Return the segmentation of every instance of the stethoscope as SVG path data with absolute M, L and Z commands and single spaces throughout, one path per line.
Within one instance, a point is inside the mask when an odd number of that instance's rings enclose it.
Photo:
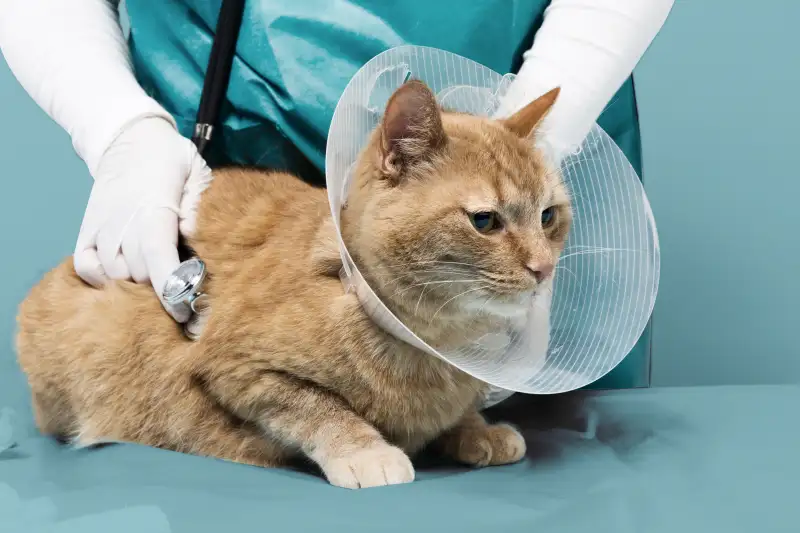
M 211 140 L 218 117 L 221 104 L 226 94 L 244 9 L 245 0 L 223 0 L 220 10 L 206 72 L 192 139 L 201 155 Z M 169 276 L 162 292 L 162 300 L 171 308 L 186 307 L 192 312 L 196 313 L 196 305 L 204 295 L 202 287 L 207 275 L 206 265 L 199 257 L 193 257 L 182 262 L 176 270 Z

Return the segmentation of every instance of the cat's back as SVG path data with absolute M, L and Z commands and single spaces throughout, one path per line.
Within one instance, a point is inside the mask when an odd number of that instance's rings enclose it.
M 278 251 L 285 249 L 296 250 L 303 247 L 305 236 L 316 231 L 322 219 L 330 216 L 325 189 L 316 188 L 289 174 L 246 167 L 229 167 L 215 170 L 213 182 L 204 193 L 198 207 L 196 228 L 189 242 L 198 255 L 208 262 L 225 261 L 241 262 L 247 252 L 269 246 Z
M 210 275 L 205 284 L 213 311 L 211 323 L 218 323 L 223 315 L 231 315 L 237 323 L 242 316 L 256 318 L 261 312 L 291 314 L 291 308 L 300 304 L 308 313 L 308 307 L 324 307 L 329 298 L 341 295 L 341 284 L 338 278 L 341 261 L 330 213 L 326 190 L 309 185 L 293 175 L 250 168 L 234 167 L 215 171 L 213 181 L 204 195 L 198 208 L 196 230 L 189 244 L 206 263 Z

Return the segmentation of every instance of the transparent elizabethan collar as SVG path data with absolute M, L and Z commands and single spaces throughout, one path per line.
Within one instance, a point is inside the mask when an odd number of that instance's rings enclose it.
M 509 391 L 542 394 L 566 392 L 589 385 L 609 372 L 630 352 L 646 326 L 653 309 L 658 286 L 660 261 L 657 233 L 650 206 L 638 176 L 614 141 L 596 124 L 579 150 L 564 158 L 560 167 L 572 198 L 574 220 L 565 249 L 557 266 L 550 305 L 550 292 L 531 298 L 526 316 L 501 321 L 495 328 L 457 349 L 429 346 L 388 310 L 365 281 L 348 252 L 341 237 L 340 213 L 347 196 L 349 174 L 370 134 L 379 123 L 390 95 L 409 78 L 421 80 L 432 89 L 442 107 L 492 118 L 514 76 L 504 76 L 470 60 L 442 50 L 405 45 L 380 54 L 360 69 L 346 88 L 334 112 L 327 143 L 326 176 L 329 199 L 343 261 L 342 278 L 347 290 L 355 291 L 365 310 L 377 324 L 398 338 L 457 367 L 480 380 Z M 550 311 L 548 335 L 547 307 Z

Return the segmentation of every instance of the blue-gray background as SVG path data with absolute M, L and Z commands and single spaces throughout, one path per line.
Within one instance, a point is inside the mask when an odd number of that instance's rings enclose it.
M 796 1 L 678 0 L 669 21 L 635 72 L 642 130 L 645 183 L 659 227 L 662 247 L 662 283 L 654 317 L 652 376 L 653 386 L 800 383 L 799 303 L 800 299 L 800 172 L 798 168 L 800 109 L 800 47 L 797 35 L 800 7 Z M 51 494 L 62 516 L 96 514 L 103 510 L 157 502 L 169 517 L 175 531 L 198 531 L 228 522 L 212 509 L 243 522 L 260 514 L 254 525 L 282 530 L 317 520 L 353 529 L 354 504 L 366 532 L 393 523 L 397 532 L 415 528 L 415 518 L 430 521 L 459 505 L 469 520 L 503 516 L 519 527 L 529 523 L 522 513 L 543 501 L 559 503 L 565 512 L 536 515 L 551 520 L 542 531 L 650 531 L 731 530 L 753 531 L 768 518 L 775 521 L 768 531 L 795 531 L 798 512 L 787 496 L 796 492 L 787 483 L 796 478 L 798 435 L 791 432 L 797 392 L 727 388 L 642 395 L 639 400 L 609 401 L 609 414 L 645 435 L 610 454 L 601 446 L 594 455 L 581 455 L 588 444 L 577 443 L 557 461 L 530 471 L 527 466 L 487 471 L 459 479 L 456 487 L 444 478 L 387 493 L 406 500 L 382 500 L 380 491 L 356 498 L 298 478 L 126 447 L 74 458 L 42 441 L 27 443 L 0 465 L 0 517 L 9 494 L 2 493 L 5 480 L 26 499 Z M 71 252 L 92 181 L 72 150 L 68 137 L 33 104 L 0 61 L 0 389 L 0 407 L 12 405 L 27 432 L 33 434 L 24 379 L 17 368 L 12 347 L 15 309 L 29 287 L 50 267 Z M 133 508 L 118 520 L 132 526 L 153 508 Z M 312 497 L 315 511 L 293 510 L 290 502 Z M 414 509 L 413 513 L 384 514 L 397 506 Z M 497 514 L 477 512 L 487 506 L 498 506 Z M 766 513 L 742 514 L 754 506 Z M 623 467 L 612 458 L 630 461 Z

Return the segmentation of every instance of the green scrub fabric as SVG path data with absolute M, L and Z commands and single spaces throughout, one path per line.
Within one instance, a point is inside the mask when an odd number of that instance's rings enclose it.
M 548 0 L 405 0 L 397 3 L 384 0 L 249 0 L 246 5 L 229 86 L 218 129 L 206 155 L 210 165 L 241 164 L 290 171 L 315 184 L 324 185 L 324 154 L 328 129 L 337 101 L 352 76 L 371 58 L 392 47 L 409 44 L 439 48 L 472 59 L 500 73 L 517 72 L 542 22 Z M 126 0 L 132 56 L 137 76 L 143 87 L 174 116 L 183 135 L 192 133 L 221 0 Z M 625 82 L 597 122 L 618 144 L 641 177 L 642 169 L 638 117 L 632 77 Z M 649 385 L 650 330 L 649 326 L 632 352 L 616 370 L 593 386 L 603 388 L 623 388 Z

